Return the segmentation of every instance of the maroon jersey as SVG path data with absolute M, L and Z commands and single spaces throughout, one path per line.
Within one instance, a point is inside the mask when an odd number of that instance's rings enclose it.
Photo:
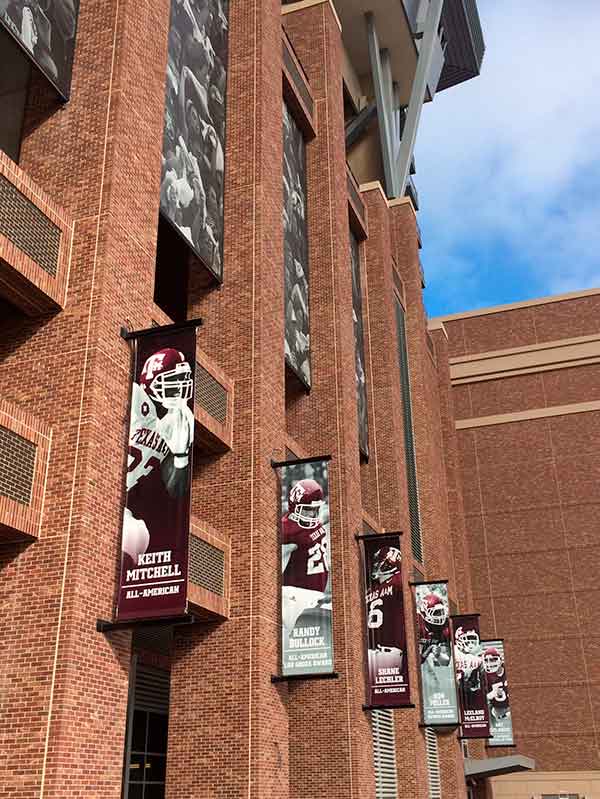
M 450 635 L 448 622 L 443 625 L 436 625 L 428 623 L 419 613 L 418 617 L 419 637 L 422 642 L 430 644 L 450 644 Z
M 287 513 L 282 517 L 282 543 L 297 545 L 290 556 L 283 574 L 282 582 L 284 586 L 292 586 L 324 593 L 327 585 L 329 573 L 328 552 L 328 537 L 327 532 L 321 524 L 313 528 L 305 528 L 290 520 Z
M 372 582 L 370 588 L 367 592 L 365 598 L 366 602 L 369 649 L 377 649 L 377 647 L 403 647 L 403 620 L 399 617 L 396 592 L 402 592 L 402 582 L 400 570 L 388 580 L 382 583 Z
M 494 710 L 497 716 L 502 717 L 506 714 L 509 708 L 509 701 L 507 679 L 503 668 L 500 672 L 486 673 L 486 691 L 488 695 L 488 700 L 490 708 Z

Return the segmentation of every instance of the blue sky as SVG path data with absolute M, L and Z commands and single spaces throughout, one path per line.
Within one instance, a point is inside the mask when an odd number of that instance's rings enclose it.
M 419 220 L 423 235 L 422 258 L 427 284 L 424 300 L 431 316 L 600 286 L 600 4 L 595 0 L 478 0 L 487 48 L 481 76 L 440 93 L 423 111 L 415 152 L 420 203 Z

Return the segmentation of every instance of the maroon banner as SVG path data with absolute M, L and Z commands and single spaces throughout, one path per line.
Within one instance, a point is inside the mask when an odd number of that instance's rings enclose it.
M 480 639 L 478 614 L 452 616 L 452 631 L 454 647 L 454 662 L 460 709 L 461 732 L 463 738 L 488 738 L 490 734 L 489 717 L 487 702 L 485 675 L 483 663 L 483 649 Z
M 398 533 L 363 537 L 363 558 L 365 589 L 365 612 L 366 616 L 368 659 L 367 704 L 371 708 L 411 706 L 402 581 L 400 538 Z
M 194 386 L 196 331 L 194 327 L 158 329 L 135 340 L 135 362 L 131 399 L 126 500 L 122 532 L 122 562 L 117 614 L 118 621 L 176 616 L 185 613 L 187 601 L 187 580 L 191 477 L 194 428 Z

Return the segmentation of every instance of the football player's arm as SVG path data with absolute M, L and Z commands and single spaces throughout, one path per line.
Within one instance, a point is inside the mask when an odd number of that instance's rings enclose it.
M 189 455 L 193 440 L 194 417 L 186 403 L 182 403 L 180 407 L 170 409 L 166 416 L 160 422 L 159 431 L 172 453 L 163 462 L 161 469 L 162 478 L 169 494 L 174 497 L 180 496 L 187 490 L 189 478 Z
M 287 567 L 290 558 L 293 552 L 298 548 L 296 543 L 282 543 L 282 574 Z

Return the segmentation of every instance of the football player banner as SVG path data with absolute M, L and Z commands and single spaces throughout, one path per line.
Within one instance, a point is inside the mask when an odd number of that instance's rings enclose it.
M 9 32 L 24 51 L 52 84 L 64 101 L 69 99 L 79 6 L 79 0 L 0 0 L 0 24 Z
M 363 546 L 363 557 L 367 651 L 367 708 L 412 706 L 410 698 L 408 662 L 406 648 L 406 636 L 402 582 L 400 533 L 359 536 Z
M 504 645 L 503 640 L 492 640 L 488 641 L 482 641 L 486 694 L 489 712 L 491 737 L 488 743 L 490 747 L 507 746 L 513 746 L 514 742 L 508 685 L 505 666 Z
M 483 650 L 480 639 L 478 614 L 451 616 L 451 623 L 454 651 L 454 660 L 456 680 L 460 710 L 461 738 L 489 738 L 490 734 L 489 718 L 485 686 L 485 674 L 483 664 Z
M 447 581 L 414 583 L 418 641 L 419 645 L 423 722 L 427 726 L 450 726 L 459 724 L 458 707 L 450 627 L 448 589 Z
M 332 604 L 331 592 L 328 469 L 329 456 L 316 459 L 305 459 L 272 464 L 279 472 L 281 493 L 280 543 L 281 549 L 281 677 L 291 677 L 333 673 Z
M 126 497 L 122 529 L 122 559 L 117 614 L 118 621 L 176 616 L 185 612 L 187 601 L 187 579 L 191 476 L 194 430 L 194 372 L 196 345 L 195 326 L 170 326 L 153 328 L 134 339 L 134 365 L 131 402 L 126 483 Z

